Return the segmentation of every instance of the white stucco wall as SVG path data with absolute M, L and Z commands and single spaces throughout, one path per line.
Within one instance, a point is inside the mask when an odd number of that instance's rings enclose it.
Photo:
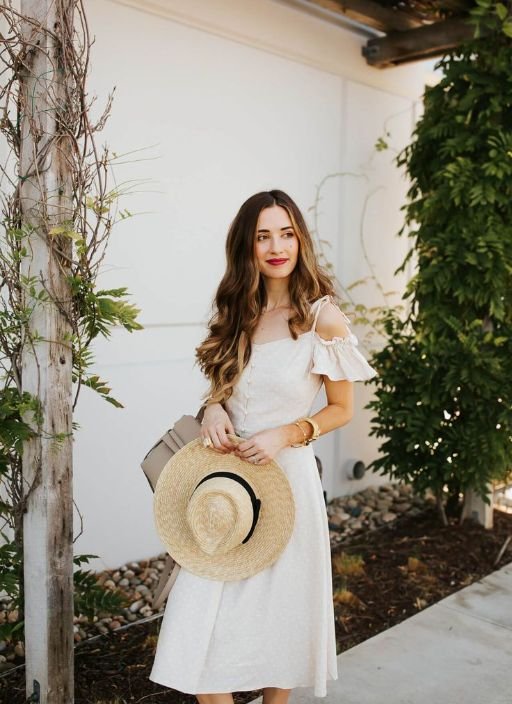
M 425 81 L 432 80 L 432 61 L 383 70 L 368 67 L 361 55 L 362 36 L 271 0 L 245 1 L 156 0 L 152 2 L 89 0 L 87 8 L 93 44 L 89 93 L 99 95 L 94 114 L 99 114 L 108 92 L 116 85 L 112 114 L 98 140 L 124 156 L 113 170 L 119 186 L 131 179 L 134 193 L 121 197 L 119 207 L 142 213 L 115 226 L 99 282 L 103 287 L 128 286 L 145 330 L 130 334 L 121 329 L 96 344 L 96 372 L 112 386 L 112 394 L 126 406 L 118 410 L 87 389 L 82 389 L 75 418 L 81 425 L 74 443 L 74 496 L 84 522 L 84 532 L 75 542 L 75 552 L 98 554 L 97 569 L 152 555 L 163 549 L 153 526 L 152 495 L 138 464 L 151 444 L 184 412 L 196 413 L 206 383 L 194 363 L 194 347 L 203 339 L 211 298 L 224 269 L 224 243 L 227 229 L 240 204 L 255 191 L 281 187 L 295 199 L 313 228 L 312 206 L 322 181 L 318 234 L 332 246 L 325 250 L 344 286 L 369 275 L 373 266 L 385 290 L 397 290 L 390 302 L 397 303 L 404 280 L 392 277 L 405 253 L 408 242 L 397 237 L 407 185 L 392 162 L 393 150 L 377 154 L 373 146 L 386 127 L 394 150 L 408 143 Z M 320 439 L 314 448 L 324 464 L 324 486 L 329 497 L 355 491 L 383 479 L 368 475 L 360 482 L 345 480 L 345 468 L 358 458 L 367 463 L 377 455 L 378 442 L 368 436 L 370 414 L 362 408 L 371 396 L 371 388 L 355 383 L 356 415 L 349 425 Z M 372 306 L 383 302 L 377 287 L 369 283 L 352 291 L 355 300 Z M 369 262 L 362 256 L 361 221 Z M 363 353 L 365 331 L 356 329 Z M 321 393 L 316 410 L 325 404 Z M 76 513 L 75 536 L 80 527 Z M 352 176 L 333 175 L 352 171 Z

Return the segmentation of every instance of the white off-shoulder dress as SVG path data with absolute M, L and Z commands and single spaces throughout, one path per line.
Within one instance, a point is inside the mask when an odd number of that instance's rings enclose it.
M 329 532 L 323 491 L 314 454 L 314 446 L 282 449 L 275 458 L 288 477 L 293 491 L 296 510 L 294 528 L 289 542 L 275 563 L 251 577 L 233 582 L 216 581 L 194 575 L 182 567 L 169 596 L 160 629 L 150 680 L 182 692 L 192 694 L 249 691 L 270 687 L 288 688 L 313 687 L 314 697 L 326 697 L 326 681 L 338 679 Z M 330 299 L 325 296 L 312 304 L 316 310 L 313 328 L 294 340 L 290 337 L 252 346 L 251 357 L 225 406 L 237 433 L 245 439 L 262 430 L 293 422 L 299 417 L 309 415 L 325 374 L 329 379 L 357 381 L 371 378 L 377 374 L 360 353 L 355 333 L 325 341 L 315 330 L 320 307 Z

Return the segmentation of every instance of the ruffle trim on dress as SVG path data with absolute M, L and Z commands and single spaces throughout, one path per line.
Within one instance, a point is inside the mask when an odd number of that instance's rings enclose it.
M 312 357 L 310 372 L 325 375 L 333 381 L 343 380 L 354 381 L 361 381 L 370 379 L 377 375 L 377 371 L 370 365 L 358 349 L 358 340 L 355 334 L 351 332 L 346 336 L 342 337 L 335 336 L 330 340 L 326 340 L 319 336 L 315 330 Z

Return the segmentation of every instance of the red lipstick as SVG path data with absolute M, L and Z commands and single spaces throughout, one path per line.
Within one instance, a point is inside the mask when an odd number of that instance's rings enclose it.
M 288 259 L 271 259 L 267 260 L 267 264 L 268 263 L 275 266 L 280 265 L 288 261 Z

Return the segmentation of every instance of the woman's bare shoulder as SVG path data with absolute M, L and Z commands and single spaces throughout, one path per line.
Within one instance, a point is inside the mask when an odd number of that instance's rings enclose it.
M 346 337 L 351 333 L 347 323 L 347 318 L 340 308 L 331 301 L 329 301 L 321 307 L 318 316 L 316 328 L 316 332 L 324 339 L 330 340 L 335 337 Z

